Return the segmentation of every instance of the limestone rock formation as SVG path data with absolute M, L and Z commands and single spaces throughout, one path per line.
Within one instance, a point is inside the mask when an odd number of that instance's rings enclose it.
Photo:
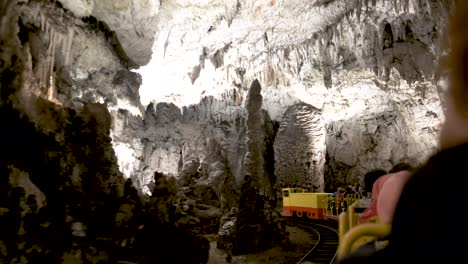
M 382 112 L 360 116 L 352 119 L 337 121 L 327 124 L 327 136 L 326 140 L 327 158 L 325 177 L 329 190 L 333 190 L 338 186 L 353 184 L 362 181 L 362 176 L 367 172 L 377 168 L 381 168 L 388 171 L 397 163 L 404 162 L 417 166 L 425 161 L 427 153 L 433 153 L 436 149 L 432 140 L 438 136 L 438 114 L 428 111 L 423 115 L 416 118 L 424 122 L 415 122 L 414 114 L 403 111 L 398 105 L 382 108 Z M 419 130 L 414 126 L 424 126 Z
M 160 1 L 144 0 L 128 0 L 122 1 L 98 0 L 59 0 L 63 7 L 71 11 L 78 18 L 93 16 L 98 20 L 104 22 L 116 35 L 116 37 L 120 43 L 122 49 L 129 58 L 133 67 L 144 65 L 148 63 L 151 56 L 151 50 L 154 40 L 157 24 L 157 15 L 160 5 Z
M 144 79 L 140 91 L 143 106 L 153 101 L 173 103 L 181 108 L 205 104 L 203 97 L 216 101 L 208 113 L 227 113 L 225 105 L 236 102 L 240 106 L 245 105 L 251 83 L 257 79 L 261 87 L 262 105 L 275 124 L 286 126 L 290 121 L 290 108 L 298 104 L 308 104 L 322 114 L 320 129 L 325 135 L 310 140 L 310 148 L 298 160 L 304 160 L 295 173 L 301 186 L 318 190 L 327 189 L 327 182 L 353 183 L 368 170 L 380 165 L 387 169 L 398 160 L 425 160 L 436 148 L 436 135 L 443 118 L 441 93 L 446 81 L 436 72 L 444 47 L 442 35 L 447 24 L 447 17 L 453 1 L 419 1 L 415 0 L 395 1 L 299 1 L 293 2 L 276 0 L 251 2 L 239 1 L 191 3 L 179 1 L 161 5 L 158 15 L 165 24 L 160 26 L 153 55 L 154 61 L 138 71 L 151 77 Z M 367 126 L 379 126 L 380 119 L 371 117 L 395 110 L 401 112 L 407 129 L 403 129 L 391 134 L 408 143 L 408 151 L 396 151 L 390 161 L 386 152 L 374 152 L 375 159 L 387 161 L 381 164 L 365 160 L 367 150 L 373 146 L 367 140 L 352 153 L 335 151 L 338 140 L 331 128 L 343 123 L 345 130 L 364 131 Z M 385 145 L 391 143 L 379 136 L 377 144 Z M 151 83 L 157 83 L 165 86 L 156 92 Z M 247 118 L 246 108 L 237 112 L 243 118 Z M 341 178 L 328 180 L 321 173 L 326 170 L 324 175 Z M 282 168 L 275 165 L 275 170 L 282 175 Z M 186 25 L 187 18 L 191 20 L 190 30 Z M 297 127 L 302 127 L 304 121 L 299 121 Z M 245 172 L 235 172 L 237 178 Z M 330 162 L 322 165 L 327 156 Z M 310 168 L 316 158 L 317 165 Z
M 228 230 L 233 254 L 242 254 L 255 253 L 269 248 L 279 244 L 283 241 L 285 234 L 283 219 L 280 214 L 270 204 L 270 200 L 265 196 L 260 194 L 254 181 L 247 175 L 243 180 L 240 194 L 239 207 L 234 224 L 234 230 Z M 226 226 L 222 226 L 222 230 L 226 230 Z
M 245 128 L 245 124 L 241 123 L 240 119 L 231 125 L 229 121 L 233 116 L 225 115 L 213 116 L 210 110 L 212 106 L 219 102 L 207 100 L 203 104 L 182 110 L 173 104 L 160 103 L 155 106 L 151 103 L 146 110 L 144 120 L 140 127 L 141 132 L 141 140 L 143 148 L 142 155 L 142 176 L 140 176 L 140 187 L 149 190 L 148 186 L 152 180 L 151 171 L 159 171 L 176 177 L 180 185 L 184 187 L 187 195 L 196 200 L 204 201 L 208 204 L 215 205 L 228 210 L 236 204 L 238 188 L 236 184 L 238 178 L 236 174 L 239 174 L 237 164 L 241 161 L 243 153 L 238 151 L 241 146 L 237 143 Z M 133 130 L 129 129 L 123 133 L 134 136 Z
M 274 174 L 269 175 L 273 170 L 267 170 L 268 167 L 273 167 L 274 163 L 269 163 L 266 157 L 268 149 L 266 144 L 271 142 L 267 142 L 268 132 L 272 133 L 272 125 L 267 114 L 261 110 L 262 104 L 261 88 L 258 80 L 255 80 L 250 87 L 246 102 L 247 117 L 246 124 L 247 129 L 246 136 L 246 145 L 247 151 L 244 158 L 244 163 L 246 174 L 250 176 L 252 180 L 252 185 L 256 188 L 260 195 L 271 199 L 275 196 L 273 194 Z
M 0 2 L 0 40 L 2 52 L 0 56 L 0 115 L 5 125 L 1 131 L 0 150 L 0 194 L 0 223 L 0 263 L 97 263 L 140 262 L 167 263 L 167 259 L 191 263 L 206 263 L 210 244 L 200 233 L 200 222 L 186 206 L 177 202 L 170 180 L 156 179 L 155 194 L 146 205 L 144 197 L 133 185 L 132 180 L 124 178 L 118 167 L 110 136 L 112 119 L 106 104 L 82 101 L 76 105 L 67 100 L 59 101 L 55 92 L 55 70 L 67 64 L 67 53 L 55 48 L 67 48 L 66 41 L 54 27 L 67 27 L 69 23 L 60 24 L 52 19 L 54 13 L 45 20 L 38 16 L 43 28 L 32 16 L 34 11 L 43 12 L 61 12 L 52 3 L 44 2 L 7 1 Z M 150 245 L 149 241 L 173 246 L 183 244 L 189 254 L 181 257 L 178 251 L 164 251 L 164 246 L 144 250 L 143 245 Z M 153 230 L 164 230 L 166 237 L 173 239 L 170 243 Z M 165 218 L 172 223 L 166 228 Z M 146 220 L 155 218 L 162 220 L 158 222 Z M 158 199 L 165 195 L 170 199 Z
M 88 102 L 106 103 L 112 118 L 112 143 L 118 159 L 119 167 L 126 177 L 137 178 L 139 187 L 146 190 L 153 169 L 177 176 L 182 148 L 203 160 L 205 154 L 195 155 L 199 148 L 181 142 L 178 134 L 169 130 L 161 135 L 176 137 L 159 146 L 146 140 L 149 128 L 141 124 L 146 117 L 145 109 L 151 101 L 174 103 L 181 111 L 185 131 L 192 125 L 215 134 L 216 140 L 225 152 L 227 163 L 238 184 L 245 173 L 243 163 L 247 112 L 244 107 L 251 82 L 257 78 L 261 86 L 262 106 L 276 125 L 288 118 L 287 109 L 298 103 L 310 104 L 321 112 L 326 127 L 362 116 L 373 116 L 395 106 L 403 113 L 412 135 L 404 135 L 414 151 L 407 154 L 401 153 L 397 159 L 425 157 L 435 148 L 435 132 L 442 119 L 440 94 L 444 81 L 434 72 L 443 50 L 439 35 L 446 27 L 448 11 L 453 1 L 343 1 L 339 0 L 320 2 L 300 1 L 293 4 L 280 0 L 251 2 L 241 1 L 190 3 L 183 1 L 162 2 L 145 0 L 111 1 L 81 0 L 77 1 L 61 0 L 54 4 L 48 1 L 20 1 L 19 10 L 21 17 L 20 26 L 26 34 L 21 34 L 21 41 L 32 40 L 31 51 L 33 69 L 40 77 L 35 92 L 67 106 L 79 107 Z M 157 67 L 148 66 L 149 77 L 142 81 L 140 75 L 129 70 L 150 60 L 153 38 L 155 42 L 153 57 Z M 352 169 L 345 176 L 352 180 L 370 166 L 358 164 L 347 164 L 357 170 Z M 301 175 L 299 182 L 306 182 L 307 187 L 319 186 L 321 181 L 312 183 Z M 322 149 L 310 149 L 311 155 L 315 157 L 323 156 Z M 422 135 L 424 144 L 411 139 L 417 135 Z M 329 158 L 341 164 L 340 158 L 328 153 Z M 301 170 L 307 172 L 307 160 Z M 183 132 L 191 138 L 194 132 Z M 185 25 L 188 18 L 191 22 L 189 28 Z M 220 123 L 205 127 L 208 122 Z M 363 152 L 349 155 L 365 156 Z M 147 73 L 144 67 L 137 72 Z M 322 146 L 322 141 L 313 143 Z
M 237 212 L 238 214 L 237 208 L 234 207 L 221 217 L 220 222 L 219 229 L 217 233 L 217 248 L 220 249 L 224 250 L 228 248 L 235 241 L 236 227 L 236 220 Z
M 308 104 L 303 103 L 299 103 L 290 107 L 284 114 L 274 143 L 275 157 L 275 174 L 277 178 L 276 185 L 277 189 L 284 187 L 299 186 L 307 188 L 311 191 L 324 191 L 324 170 L 326 151 L 326 137 L 327 135 L 321 111 Z
M 374 116 L 396 106 L 404 115 L 412 135 L 398 135 L 410 143 L 411 153 L 400 153 L 393 160 L 428 156 L 435 147 L 435 132 L 442 119 L 439 77 L 434 73 L 443 48 L 438 34 L 444 30 L 452 1 L 343 1 L 339 0 L 320 2 L 300 1 L 293 4 L 281 0 L 251 2 L 239 1 L 191 3 L 184 1 L 159 2 L 146 0 L 110 1 L 81 0 L 77 1 L 61 0 L 55 5 L 46 1 L 21 1 L 21 26 L 29 30 L 28 37 L 35 40 L 31 50 L 34 68 L 42 77 L 42 94 L 68 106 L 79 106 L 87 102 L 105 102 L 112 116 L 112 143 L 118 159 L 119 168 L 126 176 L 137 180 L 146 193 L 154 169 L 177 176 L 181 165 L 197 156 L 204 163 L 203 138 L 215 137 L 226 157 L 219 160 L 234 177 L 238 186 L 245 172 L 244 164 L 247 111 L 244 107 L 251 83 L 257 78 L 261 86 L 262 106 L 271 118 L 273 125 L 288 121 L 288 109 L 299 103 L 309 104 L 321 112 L 325 127 L 359 117 Z M 148 104 L 154 100 L 153 113 L 166 102 L 174 103 L 181 111 L 180 123 L 168 124 L 173 120 L 153 122 L 150 116 L 165 118 L 156 114 L 148 114 Z M 368 165 L 344 163 L 331 152 L 328 156 L 339 164 L 353 167 L 346 173 L 347 183 L 368 169 Z M 313 182 L 306 180 L 309 175 L 321 173 L 321 165 L 313 166 L 315 173 L 309 170 L 308 160 L 299 171 L 308 171 L 297 179 L 307 187 L 323 188 L 323 181 Z M 144 79 L 129 70 L 150 60 L 153 38 L 155 42 L 153 58 L 157 65 L 139 69 L 139 73 L 146 74 Z M 307 153 L 323 161 L 322 137 Z M 178 132 L 165 128 L 155 134 L 148 126 L 162 123 Z M 46 88 L 52 64 L 55 89 Z M 421 135 L 425 143 L 414 141 L 415 135 Z M 273 143 L 274 129 L 266 138 Z M 49 48 L 50 52 L 40 53 L 41 46 Z M 168 138 L 159 145 L 159 136 Z M 191 143 L 191 138 L 199 138 L 198 143 Z M 366 156 L 360 152 L 349 155 Z M 169 110 L 160 109 L 163 114 Z

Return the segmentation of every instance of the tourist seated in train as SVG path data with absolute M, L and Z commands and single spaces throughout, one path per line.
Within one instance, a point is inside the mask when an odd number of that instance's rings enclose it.
M 375 169 L 365 174 L 364 179 L 364 189 L 366 193 L 367 198 L 371 198 L 372 189 L 374 184 L 377 180 L 379 178 L 382 176 L 387 174 L 387 171 L 386 171 L 382 169 Z
M 347 186 L 345 189 L 345 191 L 344 196 L 346 197 L 352 195 L 356 194 L 355 193 L 355 191 L 354 191 L 352 186 Z
M 392 228 L 388 240 L 388 244 L 384 249 L 364 254 L 356 251 L 338 259 L 338 264 L 389 263 L 461 263 L 467 261 L 465 240 L 468 236 L 468 229 L 466 225 L 466 219 L 460 215 L 451 213 L 458 212 L 465 207 L 466 194 L 462 192 L 453 192 L 453 186 L 459 186 L 463 187 L 468 185 L 468 107 L 466 103 L 468 99 L 468 28 L 466 22 L 468 15 L 468 1 L 454 1 L 454 14 L 448 13 L 450 17 L 449 36 L 450 49 L 448 53 L 447 62 L 449 78 L 449 87 L 446 91 L 445 104 L 445 119 L 442 125 L 439 140 L 439 149 L 424 165 L 411 175 L 404 186 L 398 200 L 393 201 L 396 205 L 392 219 Z M 384 198 L 383 193 L 379 200 Z
M 384 176 L 385 178 L 381 184 L 379 193 L 377 199 L 377 215 L 380 223 L 387 224 L 391 224 L 391 223 L 396 205 L 404 186 L 411 175 L 412 171 L 412 167 L 408 164 L 404 163 L 399 163 L 390 170 L 391 174 Z
M 390 173 L 395 173 L 403 171 L 413 171 L 414 169 L 414 167 L 408 163 L 404 162 L 399 162 L 401 163 L 398 163 L 394 166 L 392 168 L 389 172 Z
M 358 193 L 358 195 L 363 197 L 367 195 L 366 194 L 364 189 L 358 182 L 355 187 L 355 191 L 357 195 Z
M 371 205 L 372 191 L 373 185 L 377 179 L 384 175 L 388 174 L 385 170 L 379 169 L 375 169 L 365 174 L 364 179 L 364 187 L 362 191 L 364 193 L 364 197 L 360 199 L 359 203 L 359 207 L 362 208 L 367 208 Z
M 345 207 L 344 206 L 343 202 L 344 197 L 345 189 L 341 187 L 338 187 L 337 193 L 335 197 L 335 207 L 337 211 L 336 215 L 337 215 L 343 211 Z
M 377 179 L 373 186 L 370 204 L 360 217 L 360 223 L 364 223 L 370 221 L 374 222 L 378 220 L 379 222 L 390 223 L 393 212 L 392 206 L 395 204 L 399 197 L 399 194 L 410 174 L 409 169 L 411 169 L 410 165 L 406 163 L 399 163 L 390 170 L 390 173 L 382 176 Z M 378 198 L 382 195 L 382 191 L 384 194 L 383 199 Z M 380 205 L 381 209 L 378 209 Z

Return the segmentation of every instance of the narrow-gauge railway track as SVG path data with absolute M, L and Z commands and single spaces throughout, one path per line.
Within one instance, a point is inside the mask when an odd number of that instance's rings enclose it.
M 313 222 L 296 220 L 292 222 L 297 226 L 315 232 L 317 235 L 317 239 L 310 250 L 296 263 L 298 264 L 310 262 L 316 264 L 330 264 L 334 263 L 338 246 L 338 234 L 337 229 L 333 226 L 324 222 Z

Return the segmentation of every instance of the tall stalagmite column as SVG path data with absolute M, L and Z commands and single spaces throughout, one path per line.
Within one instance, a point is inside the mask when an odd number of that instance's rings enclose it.
M 246 174 L 251 176 L 252 181 L 252 185 L 257 189 L 259 194 L 269 198 L 273 197 L 272 185 L 270 177 L 265 169 L 265 158 L 266 146 L 265 142 L 267 126 L 270 125 L 265 120 L 264 114 L 261 109 L 262 103 L 261 87 L 259 82 L 256 79 L 252 84 L 247 95 L 245 107 L 247 111 L 247 118 L 246 122 L 247 126 L 246 140 L 247 152 L 244 158 L 244 163 Z
M 252 84 L 249 91 L 246 103 L 247 115 L 247 132 L 246 140 L 247 152 L 244 158 L 244 163 L 246 175 L 242 182 L 239 204 L 239 209 L 237 217 L 234 237 L 233 254 L 242 254 L 253 253 L 273 246 L 279 243 L 284 238 L 280 214 L 276 212 L 269 202 L 274 198 L 272 188 L 272 183 L 274 183 L 274 176 L 267 167 L 274 166 L 268 157 L 267 151 L 273 152 L 271 136 L 273 132 L 271 121 L 266 113 L 261 109 L 262 103 L 261 88 L 259 83 L 256 79 Z

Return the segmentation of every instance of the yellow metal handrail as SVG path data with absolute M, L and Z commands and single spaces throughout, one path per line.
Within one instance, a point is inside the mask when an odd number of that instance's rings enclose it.
M 346 212 L 342 212 L 339 216 L 338 218 L 338 222 L 339 228 L 338 226 L 339 236 L 339 244 L 341 244 L 344 236 L 349 229 L 349 225 L 348 216 Z
M 371 236 L 377 238 L 382 238 L 390 234 L 391 229 L 391 225 L 383 224 L 369 223 L 365 223 L 356 226 L 345 232 L 343 236 L 340 237 L 339 245 L 337 255 L 339 259 L 352 251 L 354 243 L 360 239 L 366 236 Z

